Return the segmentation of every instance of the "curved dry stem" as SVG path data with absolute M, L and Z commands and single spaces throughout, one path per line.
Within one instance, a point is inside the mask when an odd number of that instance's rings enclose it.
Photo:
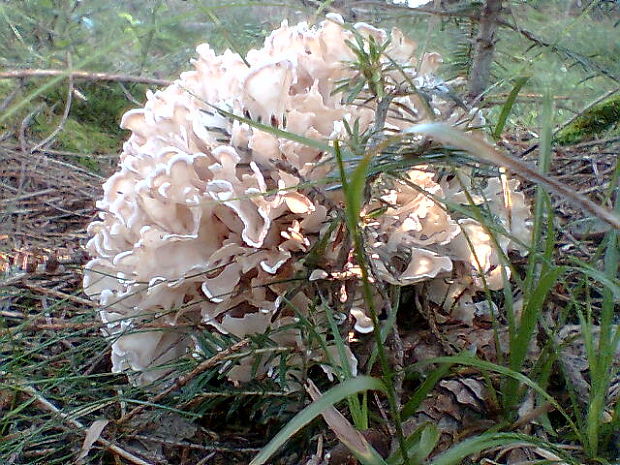
M 467 134 L 444 123 L 423 123 L 411 127 L 404 131 L 407 134 L 420 134 L 429 136 L 444 144 L 459 148 L 468 152 L 482 161 L 501 167 L 506 167 L 518 175 L 543 186 L 552 192 L 570 201 L 576 206 L 587 211 L 616 229 L 620 229 L 620 218 L 610 210 L 603 207 L 593 202 L 583 195 L 575 191 L 565 184 L 550 176 L 543 175 L 524 162 L 508 154 L 501 152 L 485 141 Z

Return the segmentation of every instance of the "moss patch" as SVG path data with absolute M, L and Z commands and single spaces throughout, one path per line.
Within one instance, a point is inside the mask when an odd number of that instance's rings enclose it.
M 97 126 L 106 131 L 115 134 L 124 134 L 119 125 L 122 115 L 128 110 L 137 106 L 128 100 L 120 85 L 116 83 L 81 83 L 78 87 L 79 91 L 86 97 L 86 100 L 74 99 L 71 110 L 71 117 L 80 122 Z M 142 85 L 129 85 L 125 87 L 134 97 L 140 101 L 144 100 L 146 90 L 146 86 Z M 63 101 L 65 97 L 63 94 Z
M 63 130 L 58 134 L 54 144 L 54 148 L 72 152 L 101 154 L 102 153 L 113 153 L 119 150 L 121 141 L 120 137 L 103 130 L 99 127 L 89 124 L 80 122 L 70 117 L 65 123 Z M 56 115 L 47 119 L 43 117 L 37 118 L 36 124 L 33 126 L 33 130 L 40 136 L 44 137 L 55 129 L 60 121 L 60 117 Z
M 52 146 L 56 150 L 81 153 L 90 155 L 67 161 L 76 162 L 92 171 L 99 172 L 101 167 L 96 155 L 120 152 L 122 142 L 127 136 L 127 131 L 122 130 L 119 125 L 123 113 L 137 105 L 130 102 L 119 84 L 99 82 L 90 83 L 77 81 L 75 88 L 79 92 L 72 99 L 70 112 L 63 129 L 56 137 Z M 66 85 L 59 85 L 42 97 L 47 109 L 38 114 L 34 120 L 31 129 L 34 140 L 44 138 L 57 128 L 66 104 Z M 127 88 L 135 98 L 143 99 L 145 94 L 145 86 L 135 85 Z
M 63 130 L 58 134 L 54 142 L 53 147 L 59 150 L 88 154 L 93 154 L 86 156 L 80 157 L 69 160 L 74 163 L 76 162 L 93 172 L 100 172 L 101 168 L 100 162 L 97 159 L 97 154 L 114 153 L 119 151 L 123 138 L 120 134 L 111 134 L 94 125 L 79 122 L 70 117 L 65 123 Z M 32 129 L 39 139 L 45 137 L 49 134 L 57 127 L 60 121 L 60 116 L 50 117 L 41 116 L 37 118 Z
M 137 106 L 129 101 L 120 84 L 116 83 L 77 81 L 74 89 L 79 92 L 79 96 L 75 95 L 72 101 L 70 113 L 71 118 L 82 123 L 97 126 L 102 130 L 114 134 L 122 134 L 119 124 L 122 116 L 126 111 Z M 66 104 L 66 95 L 67 91 L 66 84 L 56 87 L 44 96 L 49 106 L 54 108 L 56 114 L 61 114 Z M 146 85 L 127 85 L 126 90 L 139 101 L 144 100 Z
M 620 120 L 620 94 L 605 100 L 587 111 L 568 126 L 557 134 L 556 141 L 563 145 L 574 144 L 598 135 L 616 126 Z

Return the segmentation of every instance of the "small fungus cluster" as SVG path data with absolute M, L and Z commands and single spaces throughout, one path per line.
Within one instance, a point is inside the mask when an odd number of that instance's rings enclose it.
M 240 338 L 267 332 L 276 343 L 313 360 L 330 374 L 329 359 L 339 355 L 334 345 L 320 352 L 307 347 L 295 323 L 315 305 L 320 282 L 359 279 L 342 226 L 332 226 L 342 216 L 342 190 L 324 188 L 337 172 L 334 155 L 319 144 L 349 137 L 347 129 L 355 125 L 362 132 L 370 130 L 375 120 L 376 104 L 349 104 L 335 88 L 358 72 L 350 64 L 357 58 L 348 44 L 357 35 L 387 45 L 384 54 L 399 67 L 390 71 L 396 79 L 422 84 L 429 81 L 440 62 L 438 54 L 428 53 L 417 62 L 416 45 L 395 28 L 390 34 L 362 23 L 348 28 L 339 16 L 331 16 L 315 28 L 302 23 L 290 27 L 286 22 L 268 36 L 262 48 L 249 51 L 245 59 L 229 50 L 218 56 L 206 43 L 198 47 L 193 71 L 185 72 L 169 87 L 147 95 L 145 107 L 127 112 L 120 125 L 132 133 L 123 146 L 118 171 L 104 183 L 104 196 L 97 204 L 101 217 L 90 225 L 87 249 L 93 258 L 85 268 L 84 291 L 101 305 L 100 316 L 112 341 L 113 371 L 130 373 L 133 383 L 150 383 L 170 371 L 164 366 L 197 350 L 196 334 L 200 326 Z M 458 303 L 463 312 L 481 288 L 499 289 L 503 282 L 501 255 L 486 228 L 472 219 L 453 219 L 439 199 L 449 197 L 452 202 L 469 204 L 460 184 L 440 180 L 430 167 L 419 166 L 403 174 L 402 179 L 380 181 L 364 210 L 369 212 L 375 204 L 384 206 L 386 211 L 363 224 L 377 284 L 404 286 L 430 281 L 429 292 L 435 301 L 452 307 L 456 294 L 469 296 Z M 492 178 L 474 201 L 485 205 L 509 232 L 526 243 L 528 228 L 514 229 L 530 214 L 523 197 L 510 186 L 512 205 L 507 209 L 505 188 Z M 415 115 L 416 121 L 428 120 L 427 108 L 415 94 L 399 97 L 384 126 L 393 132 L 407 128 L 406 115 Z M 258 363 L 241 361 L 226 372 L 229 379 L 239 383 L 271 372 L 282 360 L 268 356 Z M 373 326 L 356 291 L 340 300 L 352 299 L 348 308 L 358 330 L 368 332 Z M 433 116 L 455 121 L 465 112 L 444 114 L 448 104 L 433 97 Z M 320 267 L 305 259 L 321 244 Z M 498 246 L 505 252 L 517 245 L 503 236 Z M 318 142 L 310 145 L 286 136 L 285 132 Z M 356 358 L 349 352 L 350 364 L 354 370 Z

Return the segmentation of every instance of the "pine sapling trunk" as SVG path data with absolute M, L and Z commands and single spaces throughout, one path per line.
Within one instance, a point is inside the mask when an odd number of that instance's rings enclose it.
M 472 100 L 480 96 L 487 87 L 490 75 L 490 70 L 493 59 L 496 40 L 496 32 L 502 7 L 502 0 L 486 0 L 481 13 L 479 24 L 479 30 L 476 39 L 474 54 L 472 58 L 472 65 L 470 69 L 468 97 Z

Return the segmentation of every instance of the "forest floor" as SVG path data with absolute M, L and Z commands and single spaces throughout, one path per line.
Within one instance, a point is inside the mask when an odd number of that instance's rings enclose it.
M 95 446 L 109 449 L 109 442 L 131 456 L 118 463 L 138 463 L 130 457 L 145 459 L 147 463 L 244 463 L 265 444 L 264 436 L 281 422 L 269 417 L 269 410 L 279 411 L 285 403 L 292 409 L 301 401 L 294 393 L 268 392 L 261 385 L 221 393 L 221 403 L 206 403 L 210 393 L 199 393 L 190 402 L 179 402 L 177 391 L 153 402 L 153 395 L 124 385 L 124 376 L 110 374 L 110 348 L 101 334 L 101 323 L 96 316 L 97 305 L 82 294 L 82 267 L 89 258 L 82 248 L 87 239 L 86 226 L 97 216 L 95 201 L 102 196 L 101 185 L 104 178 L 45 150 L 30 155 L 27 165 L 20 147 L 6 142 L 0 146 L 3 179 L 1 200 L 11 211 L 14 222 L 4 221 L 0 227 L 0 239 L 5 245 L 1 257 L 2 273 L 2 353 L 5 358 L 2 369 L 12 373 L 0 389 L 0 405 L 4 445 L 20 443 L 5 463 L 69 463 L 69 457 L 94 446 L 83 446 L 85 436 L 109 441 Z M 477 370 L 462 370 L 439 382 L 410 420 L 414 425 L 428 419 L 442 426 L 443 442 L 437 452 L 460 440 L 465 431 L 481 431 L 500 420 L 485 387 Z M 612 179 L 620 147 L 618 137 L 554 149 L 553 175 L 596 199 L 603 199 Z M 415 329 L 400 330 L 405 359 L 413 363 L 429 356 L 453 355 L 446 342 L 462 351 L 474 343 L 482 352 L 494 350 L 489 322 L 480 322 L 479 327 L 469 332 L 419 316 Z M 596 263 L 606 230 L 603 224 L 585 225 L 575 220 L 584 214 L 559 201 L 554 204 L 558 232 L 556 251 L 558 263 L 575 256 L 588 263 Z M 590 391 L 588 358 L 578 337 L 582 328 L 575 322 L 568 321 L 555 331 L 566 341 L 573 341 L 558 355 L 565 374 L 582 396 Z M 554 321 L 572 299 L 571 292 L 558 283 L 547 303 L 543 318 Z M 490 457 L 508 455 L 508 464 L 543 457 L 530 450 L 498 448 Z M 516 154 L 525 152 L 535 139 L 506 134 L 502 145 Z M 126 414 L 133 402 L 137 405 L 151 405 L 130 422 L 119 425 L 110 424 L 103 435 L 98 429 Z M 548 391 L 562 404 L 568 402 L 566 386 L 555 373 Z M 613 412 L 620 393 L 620 378 L 617 374 L 610 384 L 607 412 Z M 285 463 L 311 463 L 312 450 L 286 457 Z M 387 429 L 373 434 L 371 444 L 380 449 L 389 443 Z M 253 401 L 268 405 L 260 415 L 244 404 Z M 518 432 L 538 427 L 535 414 L 530 421 L 519 425 Z M 334 437 L 323 429 L 325 449 L 330 449 Z M 408 399 L 412 386 L 406 384 L 398 395 Z M 8 388 L 7 383 L 21 383 L 20 390 Z M 59 441 L 66 456 L 58 461 Z M 329 463 L 354 463 L 340 457 Z M 28 245 L 15 248 L 5 244 L 17 242 Z M 252 416 L 263 417 L 254 424 L 248 422 Z M 207 415 L 198 414 L 200 405 Z M 338 447 L 332 454 L 341 457 Z M 122 458 L 124 452 L 112 451 Z

